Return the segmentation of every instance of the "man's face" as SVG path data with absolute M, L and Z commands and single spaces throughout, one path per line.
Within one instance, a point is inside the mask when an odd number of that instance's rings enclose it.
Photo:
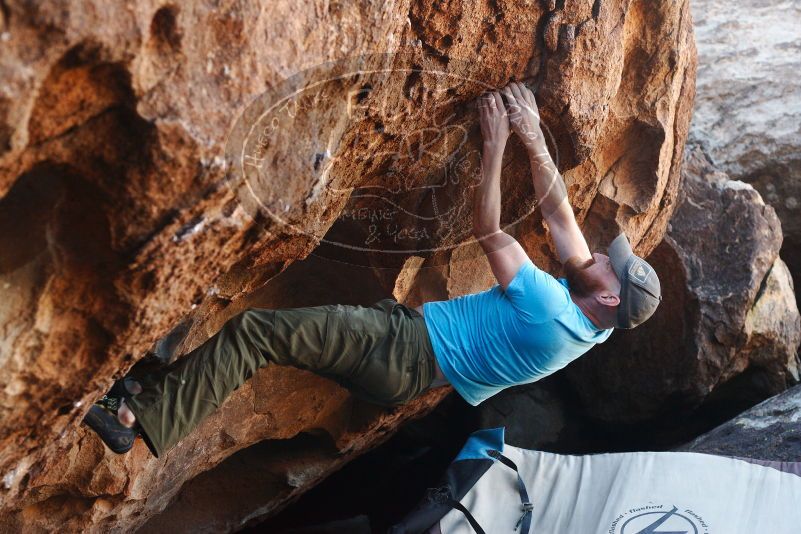
M 609 257 L 603 254 L 595 253 L 592 258 L 582 262 L 576 256 L 570 259 L 564 264 L 566 278 L 571 289 L 579 296 L 601 298 L 606 305 L 617 305 L 620 292 L 620 283 L 611 265 Z
M 601 282 L 604 286 L 619 296 L 621 287 L 619 280 L 612 267 L 610 258 L 606 255 L 597 252 L 592 254 L 594 263 L 584 270 L 595 279 Z

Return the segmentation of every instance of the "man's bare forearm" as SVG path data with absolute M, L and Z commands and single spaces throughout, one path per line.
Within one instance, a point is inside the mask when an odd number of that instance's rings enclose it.
M 510 131 L 508 116 L 502 97 L 499 92 L 490 92 L 482 96 L 479 101 L 479 112 L 483 143 L 482 158 L 482 180 L 474 191 L 473 232 L 488 259 L 496 279 L 505 288 L 527 256 L 522 248 L 514 239 L 500 229 L 501 205 L 501 193 L 500 180 L 503 154 Z
M 556 210 L 567 198 L 566 188 L 563 179 L 551 157 L 542 135 L 540 134 L 537 139 L 527 144 L 528 151 L 535 191 L 543 216 L 547 220 L 555 214 L 560 213 Z
M 500 178 L 501 174 L 503 148 L 485 144 L 482 154 L 482 181 L 475 191 L 473 215 L 473 232 L 483 250 L 489 255 L 517 242 L 511 236 L 500 230 L 501 198 Z
M 474 192 L 473 229 L 476 237 L 480 238 L 499 229 L 500 225 L 501 203 L 500 177 L 501 173 L 503 148 L 495 145 L 485 144 L 482 153 L 482 180 Z
M 509 114 L 510 125 L 526 148 L 529 155 L 536 196 L 544 217 L 547 221 L 556 211 L 567 197 L 564 182 L 550 156 L 547 147 L 540 123 L 539 109 L 533 93 L 528 87 L 518 82 L 511 82 L 502 90 L 509 105 Z
M 575 256 L 588 259 L 592 257 L 569 203 L 564 182 L 549 154 L 540 123 L 539 107 L 532 91 L 520 82 L 510 82 L 502 91 L 509 105 L 509 117 L 510 125 L 527 150 L 529 155 L 536 197 L 556 247 L 559 258 L 564 262 Z

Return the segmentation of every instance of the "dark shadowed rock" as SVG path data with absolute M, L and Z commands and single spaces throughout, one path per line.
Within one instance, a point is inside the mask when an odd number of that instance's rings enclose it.
M 575 446 L 579 440 L 575 432 L 575 422 L 565 402 L 557 380 L 550 378 L 528 385 L 508 388 L 477 406 L 479 427 L 484 428 L 505 427 L 505 438 L 507 443 L 521 447 L 544 450 L 551 450 L 555 447 Z
M 689 443 L 676 450 L 746 457 L 764 460 L 794 462 L 801 462 L 801 385 L 790 388 L 786 391 L 759 404 Z
M 712 393 L 736 377 L 745 375 L 749 379 L 732 382 L 743 396 L 756 389 L 762 398 L 779 392 L 798 380 L 798 347 L 801 325 L 788 271 L 778 255 L 782 240 L 780 224 L 773 209 L 765 204 L 755 189 L 716 170 L 698 148 L 688 148 L 683 169 L 683 187 L 665 239 L 648 258 L 660 277 L 664 300 L 649 321 L 634 330 L 617 330 L 608 341 L 575 362 L 566 371 L 588 413 L 598 420 L 615 423 L 634 423 L 669 414 L 694 410 Z

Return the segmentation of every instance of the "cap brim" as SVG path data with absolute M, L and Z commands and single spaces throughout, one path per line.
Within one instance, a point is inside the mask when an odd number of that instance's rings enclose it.
M 625 234 L 621 232 L 611 243 L 608 248 L 608 254 L 613 268 L 619 280 L 623 281 L 623 278 L 628 260 L 633 256 L 633 252 L 629 242 Z

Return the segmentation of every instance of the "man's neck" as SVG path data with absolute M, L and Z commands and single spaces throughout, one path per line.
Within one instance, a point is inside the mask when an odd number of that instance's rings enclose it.
M 576 295 L 570 290 L 570 296 L 573 301 L 581 310 L 584 314 L 593 324 L 598 329 L 605 329 L 601 320 L 594 312 L 590 303 L 586 297 L 581 297 Z

